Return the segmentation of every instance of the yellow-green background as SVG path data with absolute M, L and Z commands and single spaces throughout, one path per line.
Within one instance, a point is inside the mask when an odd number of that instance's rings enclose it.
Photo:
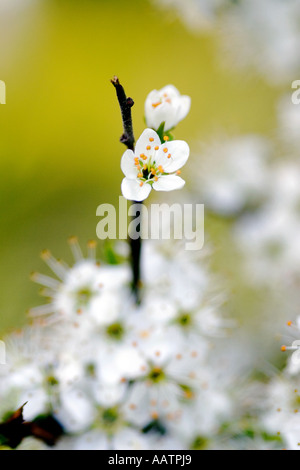
M 5 81 L 7 86 L 7 104 L 0 107 L 0 287 L 0 332 L 22 325 L 25 320 L 25 310 L 41 302 L 37 295 L 38 288 L 28 280 L 30 271 L 43 269 L 38 253 L 46 247 L 59 257 L 69 260 L 66 238 L 74 234 L 78 235 L 82 243 L 95 237 L 97 206 L 103 202 L 115 203 L 120 193 L 120 158 L 124 149 L 118 140 L 121 133 L 121 121 L 114 90 L 109 80 L 115 73 L 119 76 L 128 93 L 135 101 L 133 112 L 136 137 L 143 129 L 143 106 L 146 95 L 153 89 L 172 83 L 183 93 L 192 96 L 192 109 L 187 119 L 177 127 L 176 136 L 188 141 L 192 149 L 197 147 L 198 139 L 206 139 L 219 128 L 233 134 L 250 132 L 271 133 L 275 124 L 275 104 L 279 90 L 272 89 L 252 72 L 242 72 L 224 67 L 224 58 L 220 58 L 216 33 L 197 35 L 188 32 L 171 11 L 157 9 L 148 0 L 37 0 L 25 9 L 9 10 L 0 17 L 0 79 Z M 227 223 L 207 218 L 207 229 L 216 245 L 217 253 L 214 265 L 225 276 L 231 276 L 229 262 L 233 247 L 225 247 Z

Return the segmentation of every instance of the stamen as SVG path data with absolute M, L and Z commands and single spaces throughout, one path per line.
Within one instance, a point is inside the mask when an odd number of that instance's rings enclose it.
M 155 146 L 155 148 L 154 148 L 156 151 L 159 150 L 159 146 Z
M 169 155 L 166 157 L 170 159 L 171 158 L 171 154 L 167 154 Z
M 166 153 L 168 152 L 168 148 L 165 147 L 163 150 L 165 154 Z
M 54 313 L 55 309 L 54 310 L 53 304 L 48 304 L 44 305 L 36 307 L 33 308 L 28 311 L 28 315 L 33 318 L 45 315 L 50 315 L 48 314 Z
M 37 273 L 32 273 L 30 277 L 32 281 L 33 281 L 46 287 L 48 287 L 54 290 L 56 290 L 59 288 L 60 284 L 60 282 L 48 276 Z
M 146 148 L 148 151 L 151 150 L 151 146 L 149 144 Z
M 93 260 L 97 259 L 96 258 L 96 252 L 97 242 L 94 240 L 90 240 L 88 243 L 88 257 Z
M 67 269 L 57 260 L 52 256 L 49 250 L 43 250 L 41 254 L 41 257 L 46 263 L 49 267 L 59 278 L 63 280 L 65 277 L 67 273 Z
M 150 142 L 153 142 L 154 140 L 153 136 L 152 138 L 151 136 L 149 139 Z
M 164 136 L 163 139 L 165 141 L 169 141 L 169 137 L 168 136 Z
M 82 260 L 83 258 L 82 252 L 78 242 L 78 238 L 74 236 L 73 236 L 69 238 L 68 242 L 70 246 L 73 256 L 76 262 Z

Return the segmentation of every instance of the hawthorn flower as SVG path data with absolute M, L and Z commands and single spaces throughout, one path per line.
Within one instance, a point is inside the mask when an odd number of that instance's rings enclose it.
M 164 131 L 168 131 L 175 127 L 178 123 L 186 117 L 190 109 L 191 101 L 190 96 L 181 95 L 177 89 L 172 85 L 168 85 L 160 90 L 154 90 L 150 92 L 145 101 L 145 117 L 147 126 L 156 130 L 164 123 Z
M 136 144 L 135 152 L 128 150 L 124 153 L 121 162 L 121 168 L 125 176 L 121 187 L 123 196 L 127 199 L 137 201 L 144 201 L 149 195 L 152 188 L 158 191 L 168 191 L 180 189 L 184 186 L 185 182 L 179 175 L 180 169 L 186 162 L 189 156 L 189 147 L 187 143 L 183 141 L 175 141 L 169 142 L 166 140 L 162 145 L 158 135 L 153 129 L 146 129 L 138 140 Z

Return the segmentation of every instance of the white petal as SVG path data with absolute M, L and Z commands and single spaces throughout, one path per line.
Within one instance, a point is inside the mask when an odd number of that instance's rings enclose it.
M 148 157 L 152 156 L 154 153 L 154 148 L 161 145 L 161 142 L 159 137 L 156 132 L 152 129 L 145 129 L 142 134 L 138 140 L 136 144 L 135 151 L 135 156 L 138 157 L 142 154 L 143 154 Z
M 161 146 L 156 155 L 156 164 L 162 166 L 165 172 L 169 173 L 173 173 L 179 169 L 185 164 L 188 159 L 190 150 L 188 144 L 184 141 L 170 141 L 172 142 L 167 142 Z M 167 157 L 171 154 L 170 158 Z
M 185 185 L 185 181 L 181 178 L 179 176 L 173 175 L 164 175 L 160 177 L 159 177 L 158 181 L 153 184 L 153 189 L 157 190 L 158 191 L 170 191 L 180 189 Z
M 169 84 L 170 85 L 167 85 L 160 90 L 159 91 L 159 92 L 162 97 L 165 93 L 166 94 L 171 98 L 176 97 L 180 97 L 180 93 L 177 88 L 173 85 Z
M 177 118 L 178 122 L 182 120 L 186 117 L 190 110 L 191 104 L 191 98 L 188 96 L 181 96 L 180 99 L 180 106 L 178 111 Z
M 122 157 L 121 162 L 121 167 L 122 171 L 126 177 L 133 179 L 137 177 L 137 170 L 134 163 L 134 152 L 131 150 L 126 150 Z
M 148 184 L 144 183 L 143 186 L 140 186 L 140 181 L 136 179 L 135 180 L 127 179 L 129 178 L 124 178 L 122 182 L 121 188 L 123 196 L 127 199 L 130 200 L 137 201 L 137 202 L 145 200 L 149 195 L 151 191 L 151 186 Z
M 163 102 L 163 103 L 156 108 L 155 108 L 154 112 L 154 116 L 155 128 L 158 129 L 162 122 L 165 122 L 164 130 L 167 131 L 176 126 L 177 122 L 177 108 L 172 105 L 174 104 L 166 102 Z

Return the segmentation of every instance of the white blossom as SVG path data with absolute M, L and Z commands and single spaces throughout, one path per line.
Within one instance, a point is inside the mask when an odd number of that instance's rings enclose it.
M 160 138 L 154 130 L 146 129 L 139 138 L 136 144 L 135 152 L 128 150 L 124 153 L 121 162 L 121 168 L 125 176 L 121 187 L 123 196 L 127 199 L 137 201 L 142 201 L 148 197 L 152 188 L 158 191 L 169 191 L 182 188 L 186 182 L 179 176 L 180 168 L 187 162 L 189 155 L 189 147 L 187 143 L 183 141 L 172 141 L 161 144 Z
M 157 131 L 164 122 L 164 131 L 168 131 L 172 129 L 182 120 L 186 117 L 189 112 L 191 104 L 191 100 L 189 96 L 181 95 L 177 89 L 172 85 L 168 85 L 160 90 L 154 90 L 150 92 L 145 101 L 145 117 L 147 126 Z

